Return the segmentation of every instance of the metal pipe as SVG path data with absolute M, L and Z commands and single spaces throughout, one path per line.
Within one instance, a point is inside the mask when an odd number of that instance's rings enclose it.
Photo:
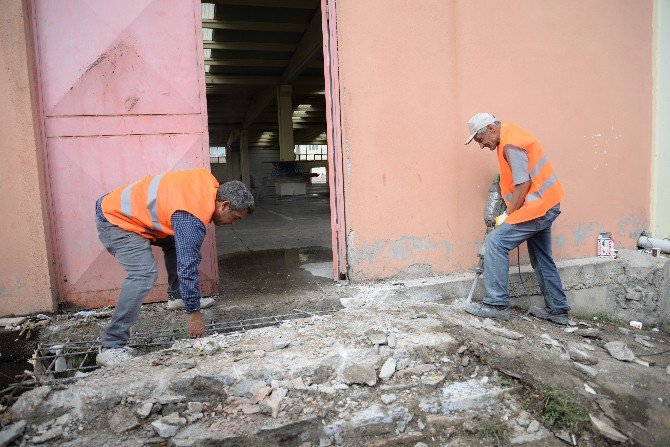
M 647 249 L 652 248 L 659 248 L 662 252 L 670 254 L 670 240 L 664 239 L 651 238 L 643 233 L 637 240 L 637 245 L 639 248 L 643 248 Z

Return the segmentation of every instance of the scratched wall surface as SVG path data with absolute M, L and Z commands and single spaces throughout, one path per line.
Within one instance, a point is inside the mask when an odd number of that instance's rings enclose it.
M 362 279 L 457 272 L 473 267 L 484 230 L 482 215 L 490 179 L 498 169 L 494 154 L 463 143 L 467 135 L 465 122 L 475 112 L 486 111 L 527 128 L 540 140 L 566 190 L 561 214 L 554 227 L 554 254 L 559 259 L 595 256 L 597 232 L 611 231 L 619 247 L 634 248 L 636 236 L 648 225 L 650 204 L 652 71 L 652 1 L 611 2 L 606 0 L 549 2 L 527 0 L 512 2 L 483 1 L 337 0 L 339 71 L 341 86 L 348 260 L 352 279 Z
M 206 126 L 204 72 L 202 52 L 201 4 L 197 0 L 129 0 L 106 2 L 34 0 L 33 28 L 36 38 L 36 51 L 46 145 L 46 171 L 48 176 L 50 215 L 55 251 L 55 272 L 59 287 L 59 299 L 65 306 L 96 307 L 115 303 L 126 272 L 99 241 L 94 220 L 94 203 L 101 195 L 145 177 L 167 171 L 209 166 Z M 203 261 L 200 265 L 201 291 L 205 294 L 216 292 L 218 279 L 213 229 L 211 225 L 202 249 Z M 160 248 L 153 248 L 159 271 L 158 281 L 147 297 L 148 302 L 167 299 L 167 277 Z

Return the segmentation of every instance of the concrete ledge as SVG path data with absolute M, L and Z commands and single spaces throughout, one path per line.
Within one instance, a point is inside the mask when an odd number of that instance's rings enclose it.
M 574 314 L 583 316 L 603 313 L 623 321 L 636 320 L 649 325 L 661 324 L 670 321 L 670 260 L 666 258 L 654 258 L 647 254 L 632 250 L 620 250 L 618 259 L 589 258 L 563 261 L 557 263 L 565 291 Z M 465 300 L 475 277 L 474 273 L 461 274 L 390 282 L 377 287 L 387 288 L 390 292 L 422 301 Z M 516 266 L 510 267 L 509 288 L 512 306 L 527 307 L 531 300 L 534 304 L 543 305 L 543 299 L 531 265 L 522 265 L 520 269 Z M 474 300 L 479 302 L 484 295 L 483 280 L 480 277 Z

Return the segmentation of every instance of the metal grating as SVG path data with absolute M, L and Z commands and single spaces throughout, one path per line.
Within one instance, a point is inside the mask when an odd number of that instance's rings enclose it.
M 40 344 L 36 350 L 31 361 L 33 365 L 33 378 L 35 384 L 48 383 L 74 377 L 79 373 L 85 373 L 98 368 L 95 362 L 95 357 L 99 349 L 99 339 L 87 341 Z M 294 313 L 219 323 L 213 323 L 206 325 L 206 335 L 240 333 L 259 328 L 277 326 L 286 321 L 297 319 L 314 317 L 334 312 L 336 309 L 311 312 L 295 308 Z M 147 333 L 136 333 L 131 336 L 128 346 L 145 351 L 172 345 L 176 340 L 188 338 L 185 329 L 177 330 L 163 330 Z

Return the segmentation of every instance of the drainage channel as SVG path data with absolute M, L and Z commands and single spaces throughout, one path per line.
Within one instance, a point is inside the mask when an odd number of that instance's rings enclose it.
M 86 341 L 39 344 L 32 357 L 29 361 L 33 367 L 33 371 L 27 371 L 11 386 L 0 391 L 0 395 L 3 405 L 11 405 L 19 395 L 27 390 L 44 384 L 58 382 L 79 377 L 100 367 L 94 361 L 100 345 L 98 339 Z M 339 309 L 332 309 L 321 311 L 308 311 L 295 308 L 293 313 L 218 323 L 214 322 L 205 326 L 206 335 L 243 333 L 249 330 L 281 325 L 285 321 L 315 317 L 332 313 Z M 185 329 L 176 329 L 134 334 L 130 338 L 128 346 L 147 352 L 171 345 L 177 340 L 188 338 Z

